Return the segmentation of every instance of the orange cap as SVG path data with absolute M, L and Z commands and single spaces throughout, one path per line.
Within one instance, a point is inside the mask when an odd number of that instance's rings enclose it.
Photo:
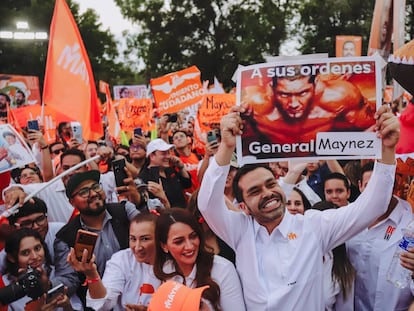
M 180 283 L 173 281 L 168 281 L 159 287 L 153 295 L 148 306 L 148 311 L 161 311 L 165 310 L 176 311 L 199 311 L 201 296 L 203 291 L 207 288 L 209 288 L 209 285 L 197 288 L 190 288 Z

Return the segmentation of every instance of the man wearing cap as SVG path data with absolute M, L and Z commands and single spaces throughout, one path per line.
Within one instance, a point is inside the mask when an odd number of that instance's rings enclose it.
M 167 197 L 171 207 L 186 207 L 186 199 L 184 195 L 184 189 L 191 187 L 191 177 L 184 167 L 184 165 L 178 157 L 170 155 L 170 150 L 175 146 L 167 143 L 161 139 L 156 139 L 149 142 L 147 146 L 147 157 L 149 161 L 149 165 L 141 171 L 140 176 L 146 183 L 151 181 L 160 184 L 161 181 L 163 190 Z
M 70 203 L 80 212 L 77 216 L 67 224 L 57 233 L 54 245 L 55 257 L 56 275 L 64 279 L 61 281 L 71 290 L 78 288 L 78 294 L 82 301 L 85 301 L 86 287 L 78 287 L 85 279 L 84 275 L 79 274 L 78 279 L 74 281 L 73 276 L 77 274 L 68 263 L 67 259 L 70 249 L 74 246 L 77 229 L 82 229 L 98 233 L 99 236 L 96 242 L 94 252 L 96 259 L 97 269 L 100 275 L 103 275 L 106 263 L 111 257 L 113 253 L 128 247 L 128 241 L 129 235 L 128 231 L 129 221 L 140 212 L 133 205 L 118 203 L 105 203 L 105 193 L 100 184 L 100 172 L 96 170 L 92 170 L 72 175 L 66 185 L 66 193 Z

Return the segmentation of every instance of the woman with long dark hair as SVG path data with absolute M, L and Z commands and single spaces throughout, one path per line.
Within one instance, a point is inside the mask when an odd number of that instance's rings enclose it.
M 23 228 L 13 232 L 6 240 L 5 249 L 7 256 L 6 268 L 7 274 L 3 277 L 3 281 L 6 286 L 17 281 L 20 274 L 29 267 L 38 270 L 41 275 L 40 281 L 45 284 L 49 283 L 49 279 L 53 278 L 54 274 L 54 268 L 50 263 L 50 259 L 48 249 L 38 232 L 29 228 Z M 40 300 L 41 310 L 60 310 L 64 311 L 79 310 L 83 310 L 82 304 L 76 294 L 69 299 L 65 294 L 56 298 L 49 302 L 45 302 L 45 300 Z M 25 296 L 9 304 L 9 310 L 21 311 L 25 310 L 26 304 L 32 300 L 27 296 Z M 47 292 L 46 286 L 42 292 Z M 40 299 L 44 299 L 43 295 Z
M 189 287 L 194 288 L 209 285 L 209 288 L 203 292 L 203 297 L 211 302 L 215 310 L 245 310 L 245 306 L 240 283 L 236 270 L 231 262 L 219 256 L 214 255 L 213 251 L 206 247 L 204 235 L 202 229 L 193 216 L 189 211 L 179 208 L 171 208 L 163 211 L 157 220 L 156 227 L 156 255 L 154 267 L 154 275 L 162 281 L 174 280 L 182 283 Z

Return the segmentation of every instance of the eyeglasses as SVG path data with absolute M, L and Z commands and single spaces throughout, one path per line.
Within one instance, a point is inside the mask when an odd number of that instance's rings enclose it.
M 39 226 L 40 226 L 44 225 L 47 221 L 47 214 L 43 214 L 45 215 L 42 215 L 33 220 L 29 220 L 23 221 L 21 224 L 17 223 L 13 224 L 17 227 L 24 228 L 33 228 L 34 223 L 35 223 Z
M 64 148 L 60 149 L 54 150 L 51 152 L 56 155 L 57 155 L 65 150 L 64 149 Z
M 74 197 L 77 195 L 78 195 L 83 198 L 85 198 L 89 197 L 90 191 L 93 190 L 94 192 L 98 192 L 102 191 L 102 188 L 100 184 L 99 183 L 95 183 L 97 184 L 94 184 L 90 187 L 85 187 L 80 189 L 79 191 L 72 194 L 72 197 Z
M 141 145 L 132 145 L 129 147 L 131 151 L 134 151 L 145 150 L 145 147 Z

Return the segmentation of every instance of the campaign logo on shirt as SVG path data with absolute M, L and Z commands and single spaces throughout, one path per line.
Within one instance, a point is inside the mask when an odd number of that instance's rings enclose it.
M 290 232 L 287 236 L 289 240 L 293 240 L 297 238 L 297 237 L 296 233 Z
M 397 227 L 388 226 L 388 228 L 387 228 L 384 236 L 384 240 L 387 240 L 388 241 L 392 235 L 396 228 Z

